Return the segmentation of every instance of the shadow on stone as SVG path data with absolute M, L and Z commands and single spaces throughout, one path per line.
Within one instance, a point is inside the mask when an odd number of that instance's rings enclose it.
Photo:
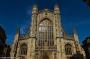
M 80 52 L 77 52 L 77 54 L 75 54 L 69 59 L 84 59 L 84 58 L 83 54 L 80 54 Z

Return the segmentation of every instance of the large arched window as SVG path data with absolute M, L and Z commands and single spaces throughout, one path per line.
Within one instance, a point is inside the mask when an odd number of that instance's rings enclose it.
M 27 45 L 26 44 L 22 44 L 20 47 L 20 55 L 27 55 Z
M 66 44 L 65 47 L 66 56 L 67 55 L 72 55 L 72 46 L 70 44 Z
M 53 44 L 53 24 L 51 20 L 50 22 L 50 20 L 46 18 L 40 22 L 39 25 L 38 30 L 39 34 L 38 39 L 39 42 L 38 43 L 39 46 L 42 46 L 46 44 L 46 42 L 48 46 L 52 46 Z

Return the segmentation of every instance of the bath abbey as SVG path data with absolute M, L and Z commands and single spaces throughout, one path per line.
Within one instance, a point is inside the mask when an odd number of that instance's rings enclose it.
M 58 5 L 55 5 L 53 8 L 53 10 L 49 10 L 48 8 L 42 9 L 44 10 L 39 10 L 38 6 L 37 5 L 33 5 L 32 10 L 31 22 L 31 26 L 29 28 L 28 33 L 29 31 L 28 35 L 23 36 L 23 38 L 20 34 L 20 31 L 17 31 L 16 35 L 15 35 L 13 43 L 11 47 L 11 53 L 10 51 L 11 58 L 18 59 L 77 59 L 77 58 L 81 59 L 85 59 L 85 53 L 81 45 L 80 45 L 77 32 L 74 30 L 73 29 L 73 34 L 69 36 L 64 30 L 62 26 L 61 19 L 61 14 L 60 9 Z

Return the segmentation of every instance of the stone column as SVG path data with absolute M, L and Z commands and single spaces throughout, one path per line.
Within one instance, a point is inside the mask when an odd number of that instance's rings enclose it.
M 31 54 L 30 58 L 33 59 L 35 58 L 35 38 L 31 38 L 31 42 L 30 47 L 31 48 L 30 53 Z
M 73 52 L 72 50 L 73 54 L 76 54 L 76 48 L 74 43 L 71 45 L 73 45 L 72 49 L 73 47 Z
M 54 53 L 53 51 L 50 57 L 52 59 L 54 59 L 55 55 L 54 57 Z
M 20 59 L 19 52 L 20 48 L 18 44 L 17 51 L 17 53 L 15 58 L 18 59 Z
M 61 57 L 62 59 L 66 59 L 65 49 L 65 45 L 64 40 L 65 39 L 61 38 Z
M 31 43 L 31 39 L 30 38 L 27 40 L 28 42 L 27 46 L 28 45 L 27 55 L 27 59 L 30 59 L 30 55 L 31 47 L 30 48 Z
M 56 56 L 57 54 L 57 59 L 60 59 L 61 57 L 61 48 L 60 50 L 61 46 L 60 48 L 61 43 L 60 42 L 60 38 L 57 38 L 57 52 Z

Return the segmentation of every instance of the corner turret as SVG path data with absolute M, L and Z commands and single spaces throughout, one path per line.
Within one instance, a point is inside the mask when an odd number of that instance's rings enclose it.
M 36 14 L 38 11 L 37 5 L 33 5 L 32 12 L 32 14 Z
M 59 6 L 56 4 L 54 7 L 54 12 L 55 14 L 59 14 L 60 12 Z

